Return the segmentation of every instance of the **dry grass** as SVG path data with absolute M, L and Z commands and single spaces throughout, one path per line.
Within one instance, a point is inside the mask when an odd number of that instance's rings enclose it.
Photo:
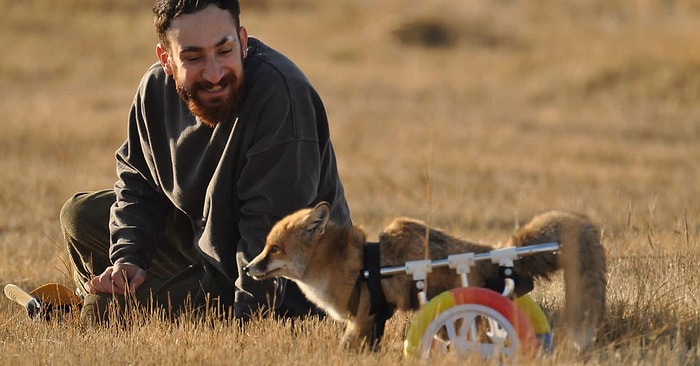
M 588 359 L 592 364 L 695 364 L 700 362 L 700 293 L 698 289 L 700 246 L 700 147 L 700 46 L 700 6 L 691 0 L 587 1 L 388 1 L 245 0 L 243 20 L 250 32 L 292 57 L 309 76 L 326 102 L 337 154 L 355 221 L 375 233 L 397 214 L 421 218 L 461 236 L 487 242 L 501 242 L 532 214 L 553 207 L 585 212 L 602 226 L 610 264 L 608 310 L 597 346 Z M 155 57 L 148 1 L 32 0 L 17 2 L 0 0 L 0 41 L 5 45 L 0 67 L 2 86 L 0 136 L 0 207 L 0 283 L 13 282 L 29 288 L 50 281 L 69 282 L 62 259 L 62 240 L 57 218 L 62 203 L 75 192 L 110 187 L 114 180 L 113 153 L 124 137 L 126 116 L 138 79 Z M 227 324 L 204 325 L 191 320 L 172 325 L 145 317 L 130 329 L 84 330 L 71 319 L 61 324 L 29 323 L 15 304 L 0 300 L 0 364 L 231 364 L 233 359 L 242 364 L 412 364 L 399 356 L 403 329 L 409 317 L 402 315 L 391 320 L 385 349 L 377 354 L 352 354 L 335 351 L 339 324 L 311 322 L 292 325 L 265 320 L 243 330 Z M 556 327 L 560 325 L 561 283 L 554 281 L 535 290 Z M 560 344 L 557 354 L 543 364 L 582 363 L 581 357 Z

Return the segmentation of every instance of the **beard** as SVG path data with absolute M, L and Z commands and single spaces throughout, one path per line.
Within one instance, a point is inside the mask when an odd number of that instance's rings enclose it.
M 240 78 L 236 76 L 232 71 L 222 77 L 220 81 L 216 84 L 206 81 L 197 81 L 189 89 L 173 74 L 175 80 L 177 92 L 186 104 L 193 115 L 197 117 L 206 125 L 213 128 L 220 123 L 230 121 L 233 119 L 241 104 L 244 92 L 244 78 L 242 74 Z M 230 86 L 229 94 L 222 97 L 215 98 L 205 101 L 199 97 L 200 92 L 207 90 L 217 85 L 223 88 Z

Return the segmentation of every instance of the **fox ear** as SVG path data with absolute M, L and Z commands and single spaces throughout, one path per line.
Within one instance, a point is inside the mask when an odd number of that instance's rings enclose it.
M 321 202 L 316 205 L 310 214 L 307 220 L 307 232 L 310 234 L 317 234 L 322 235 L 325 231 L 326 226 L 329 220 L 330 212 L 330 205 L 326 202 Z

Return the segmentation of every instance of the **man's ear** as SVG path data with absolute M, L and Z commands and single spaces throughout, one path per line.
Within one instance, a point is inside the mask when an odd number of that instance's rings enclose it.
M 171 63 L 168 52 L 163 44 L 158 43 L 156 47 L 156 52 L 159 62 L 168 76 L 173 74 Z
M 247 30 L 244 26 L 240 26 L 238 32 L 239 40 L 241 47 L 241 53 L 244 60 L 247 56 L 247 49 L 248 37 Z

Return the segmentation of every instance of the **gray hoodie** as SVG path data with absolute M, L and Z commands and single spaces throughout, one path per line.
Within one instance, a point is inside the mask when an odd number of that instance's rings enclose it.
M 147 270 L 156 249 L 154 243 L 164 230 L 166 214 L 173 206 L 185 213 L 191 220 L 196 246 L 203 257 L 244 291 L 249 279 L 239 278 L 239 269 L 262 250 L 265 238 L 274 223 L 285 215 L 324 200 L 332 203 L 332 219 L 350 226 L 350 213 L 338 173 L 334 151 L 330 139 L 327 117 L 322 101 L 303 73 L 285 56 L 251 37 L 248 44 L 248 56 L 244 62 L 245 96 L 235 120 L 210 128 L 197 120 L 176 92 L 174 78 L 165 74 L 160 64 L 152 65 L 140 82 L 130 113 L 127 140 L 116 152 L 118 180 L 115 184 L 117 202 L 112 206 L 110 228 L 111 240 L 110 257 L 113 262 L 131 262 Z

